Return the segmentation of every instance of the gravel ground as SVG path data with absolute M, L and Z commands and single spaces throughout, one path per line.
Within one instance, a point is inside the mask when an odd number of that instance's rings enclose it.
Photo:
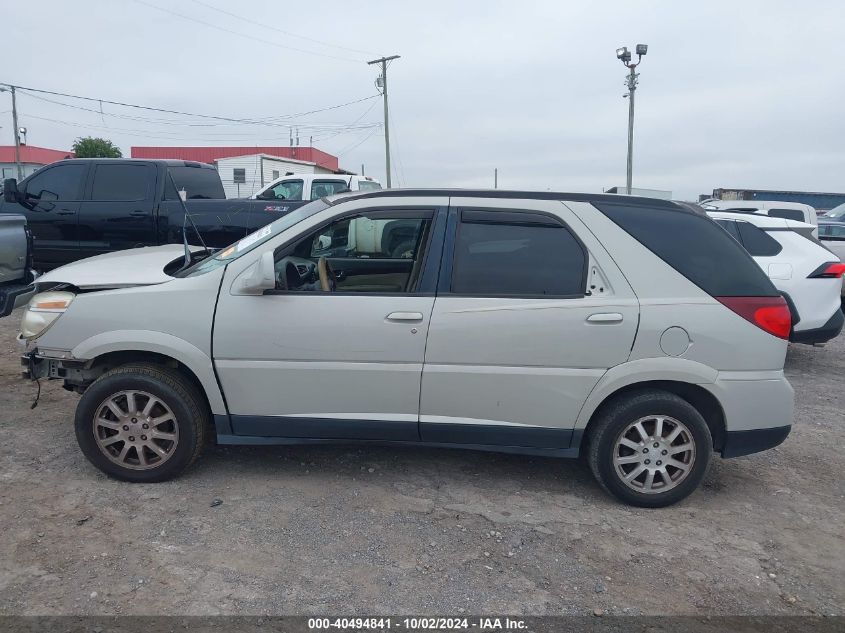
M 19 322 L 19 312 L 0 321 L 0 598 L 0 614 L 233 614 L 422 613 L 592 614 L 596 608 L 607 614 L 845 614 L 845 456 L 845 396 L 840 383 L 845 371 L 842 337 L 822 348 L 791 346 L 786 369 L 796 391 L 796 428 L 783 446 L 757 456 L 714 462 L 702 488 L 684 503 L 668 509 L 649 511 L 625 507 L 603 494 L 581 462 L 444 450 L 347 446 L 255 448 L 212 447 L 179 481 L 136 486 L 109 480 L 87 463 L 76 446 L 71 420 L 78 398 L 54 382 L 44 385 L 40 406 L 30 411 L 36 386 L 20 381 L 15 332 Z

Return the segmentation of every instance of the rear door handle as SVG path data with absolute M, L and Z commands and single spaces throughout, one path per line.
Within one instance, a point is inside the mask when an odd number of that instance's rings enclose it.
M 141 216 L 145 217 L 151 214 L 149 214 L 145 211 L 141 210 L 135 210 L 129 213 L 131 214 L 129 215 L 137 217 Z
M 74 215 L 76 214 L 76 211 L 63 209 L 65 210 L 58 211 L 57 214 L 61 216 Z
M 587 317 L 586 321 L 589 323 L 599 323 L 608 324 L 619 323 L 623 321 L 623 315 L 620 313 L 594 313 Z
M 422 321 L 423 317 L 423 314 L 419 312 L 392 312 L 386 316 L 386 320 L 391 321 L 399 322 L 418 321 Z

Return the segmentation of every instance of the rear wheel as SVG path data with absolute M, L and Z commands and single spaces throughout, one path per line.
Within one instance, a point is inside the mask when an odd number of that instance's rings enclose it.
M 76 411 L 75 428 L 79 446 L 91 463 L 110 476 L 131 482 L 157 482 L 176 477 L 199 456 L 209 421 L 204 399 L 192 383 L 176 371 L 154 364 L 136 364 L 112 369 L 101 376 L 84 392 Z
M 628 504 L 644 507 L 664 507 L 680 501 L 696 489 L 705 475 L 712 453 L 712 438 L 707 424 L 699 412 L 683 399 L 669 392 L 650 390 L 622 396 L 607 406 L 600 414 L 590 430 L 588 460 L 595 477 L 607 491 Z

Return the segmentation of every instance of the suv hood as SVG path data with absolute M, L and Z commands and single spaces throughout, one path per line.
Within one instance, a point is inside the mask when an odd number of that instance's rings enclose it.
M 138 248 L 99 255 L 72 263 L 53 270 L 38 278 L 36 283 L 40 286 L 44 284 L 67 283 L 82 289 L 107 289 L 166 283 L 174 278 L 164 272 L 164 266 L 184 256 L 184 246 L 180 244 L 170 244 L 162 246 Z M 202 247 L 191 247 L 192 252 Z

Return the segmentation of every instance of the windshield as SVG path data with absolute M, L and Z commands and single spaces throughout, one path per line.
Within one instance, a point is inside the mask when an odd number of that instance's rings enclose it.
M 841 220 L 845 220 L 845 202 L 827 212 L 824 217 L 836 219 Z
M 309 217 L 328 207 L 327 203 L 322 200 L 315 200 L 287 214 L 273 222 L 261 228 L 231 245 L 216 252 L 211 256 L 174 275 L 178 277 L 188 277 L 204 274 L 219 267 L 224 266 L 258 247 L 280 233 Z

